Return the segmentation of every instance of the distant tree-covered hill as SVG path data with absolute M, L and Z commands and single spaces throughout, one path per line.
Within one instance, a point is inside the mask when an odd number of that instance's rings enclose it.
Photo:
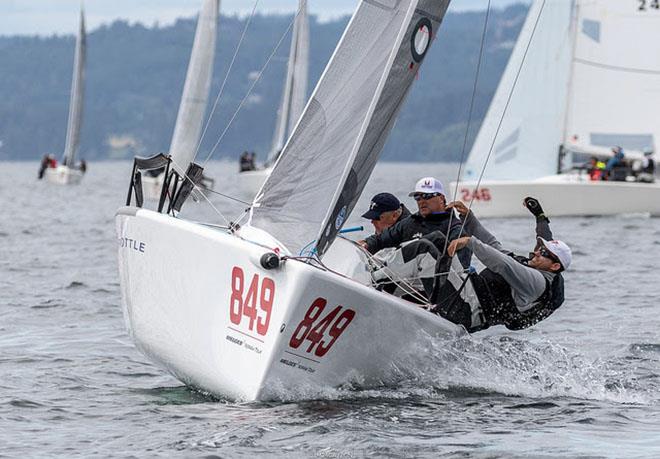
M 149 28 L 119 21 L 92 31 L 88 36 L 85 105 L 81 141 L 81 156 L 91 160 L 119 158 L 168 150 L 173 129 L 197 21 L 187 18 L 170 26 Z M 472 12 L 448 14 L 386 146 L 383 158 L 387 160 L 425 161 L 451 161 L 460 157 L 467 121 L 485 13 Z M 47 151 L 60 155 L 64 147 L 75 38 L 71 36 L 29 37 L 0 37 L 0 159 L 35 160 Z M 213 158 L 235 157 L 243 150 L 255 150 L 262 159 L 269 149 L 282 88 L 288 50 L 287 37 L 224 136 L 220 138 L 238 106 L 289 24 L 291 16 L 266 15 L 254 17 L 203 142 L 200 155 L 205 158 L 217 142 L 218 146 Z M 475 117 L 470 135 L 471 142 L 486 111 L 526 14 L 526 6 L 518 5 L 491 12 L 481 76 L 476 94 Z M 349 19 L 344 18 L 330 22 L 311 21 L 311 43 L 310 94 Z M 245 19 L 223 16 L 220 21 L 218 48 L 212 86 L 212 100 L 216 97 L 243 29 Z

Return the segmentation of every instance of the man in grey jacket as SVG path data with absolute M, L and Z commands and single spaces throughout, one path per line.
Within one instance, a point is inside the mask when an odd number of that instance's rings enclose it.
M 462 324 L 470 333 L 500 324 L 514 330 L 526 328 L 546 318 L 564 302 L 564 287 L 562 273 L 570 265 L 572 257 L 571 250 L 565 243 L 552 239 L 549 222 L 537 200 L 532 198 L 525 198 L 525 205 L 536 218 L 537 246 L 528 260 L 503 249 L 501 243 L 487 231 L 463 203 L 452 203 L 451 207 L 457 210 L 465 224 L 465 231 L 472 236 L 456 239 L 449 244 L 447 257 L 441 269 L 448 272 L 451 259 L 457 250 L 467 247 L 487 267 L 478 274 L 473 272 L 463 277 L 454 274 L 438 284 L 434 297 L 437 305 L 431 310 L 455 323 Z

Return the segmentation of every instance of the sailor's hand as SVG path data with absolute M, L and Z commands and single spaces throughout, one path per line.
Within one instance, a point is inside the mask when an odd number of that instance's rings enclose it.
M 470 241 L 470 237 L 461 237 L 450 242 L 448 247 L 447 252 L 450 257 L 453 257 L 457 251 L 462 249 L 466 247 Z
M 454 201 L 445 206 L 449 209 L 454 209 L 463 217 L 464 217 L 469 214 L 470 210 L 463 202 L 459 201 Z
M 365 250 L 368 250 L 368 245 L 366 241 L 367 240 L 358 240 L 357 243 L 359 245 Z
M 535 216 L 538 217 L 544 215 L 544 212 L 538 200 L 532 197 L 526 197 L 523 202 L 524 206 Z

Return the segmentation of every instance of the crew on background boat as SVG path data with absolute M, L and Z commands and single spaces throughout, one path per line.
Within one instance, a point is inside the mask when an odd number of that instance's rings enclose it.
M 240 172 L 251 171 L 256 169 L 255 158 L 255 152 L 249 153 L 248 151 L 244 151 L 239 158 L 239 162 Z
M 361 216 L 370 220 L 375 230 L 375 234 L 381 234 L 383 230 L 392 226 L 399 221 L 405 219 L 411 215 L 410 211 L 391 193 L 384 192 L 374 195 L 371 200 L 369 210 Z
M 44 154 L 41 161 L 38 176 L 39 179 L 42 179 L 44 175 L 47 168 L 57 168 L 57 161 L 52 154 Z
M 537 200 L 529 197 L 524 200 L 525 205 L 536 218 L 536 248 L 527 260 L 503 249 L 501 243 L 483 227 L 476 217 L 463 203 L 456 202 L 449 205 L 458 211 L 470 237 L 462 237 L 451 242 L 448 249 L 448 256 L 443 257 L 439 265 L 441 272 L 448 272 L 452 257 L 460 248 L 470 248 L 486 268 L 478 273 L 472 271 L 464 277 L 456 276 L 439 277 L 438 287 L 433 299 L 438 303 L 430 310 L 455 323 L 462 325 L 470 332 L 482 330 L 494 325 L 503 325 L 512 331 L 530 327 L 549 316 L 564 303 L 564 281 L 561 273 L 570 266 L 572 258 L 571 250 L 564 242 L 553 240 L 548 220 Z
M 587 168 L 589 176 L 592 181 L 596 181 L 601 180 L 606 164 L 595 156 L 592 156 L 590 160 L 589 164 Z
M 607 162 L 602 177 L 603 180 L 621 181 L 625 181 L 628 171 L 624 163 L 625 154 L 623 148 L 619 146 L 611 148 L 613 155 Z
M 391 226 L 358 242 L 364 248 L 373 255 L 387 248 L 397 248 L 384 256 L 379 255 L 375 259 L 383 266 L 372 274 L 374 280 L 380 284 L 397 284 L 396 280 L 403 280 L 427 296 L 432 292 L 435 281 L 436 265 L 449 242 L 461 236 L 461 221 L 457 218 L 453 218 L 452 211 L 447 211 L 443 184 L 433 177 L 426 177 L 418 181 L 413 192 L 409 194 L 417 201 L 418 212 L 400 220 Z M 471 252 L 467 247 L 459 252 L 458 257 L 464 267 L 469 267 Z
M 87 165 L 86 160 L 82 159 L 81 160 L 79 164 L 79 168 L 80 170 L 83 174 L 86 173 L 87 167 Z
M 651 148 L 644 151 L 644 155 L 640 163 L 639 169 L 636 173 L 636 177 L 637 181 L 647 183 L 651 183 L 655 182 L 655 162 L 653 156 L 654 152 Z

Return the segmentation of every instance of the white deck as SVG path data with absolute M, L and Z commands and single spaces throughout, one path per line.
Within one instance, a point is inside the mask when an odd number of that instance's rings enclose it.
M 61 185 L 75 185 L 80 183 L 84 174 L 78 169 L 74 169 L 63 165 L 59 165 L 54 168 L 47 168 L 44 173 L 44 178 L 50 183 Z

